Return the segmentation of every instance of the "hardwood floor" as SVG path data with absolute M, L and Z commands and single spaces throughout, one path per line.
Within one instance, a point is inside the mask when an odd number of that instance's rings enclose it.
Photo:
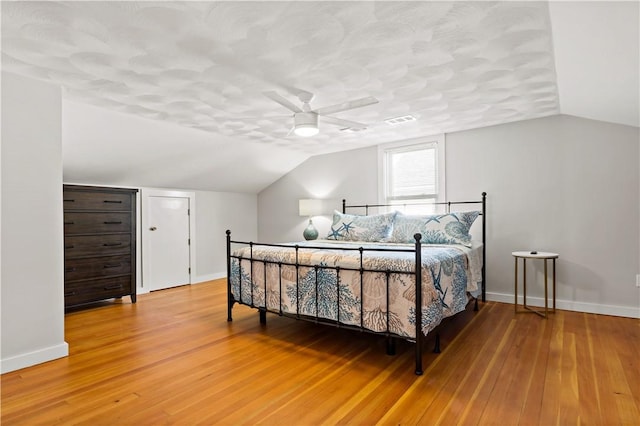
M 260 326 L 256 311 L 236 304 L 233 323 L 226 323 L 226 288 L 223 280 L 140 295 L 135 306 L 126 298 L 120 303 L 103 304 L 91 309 L 66 314 L 66 340 L 70 346 L 69 357 L 2 375 L 2 425 L 69 424 L 113 425 L 220 424 L 314 425 L 319 424 L 524 425 L 583 424 L 606 425 L 640 424 L 640 320 L 561 311 L 545 320 L 535 315 L 513 313 L 513 305 L 488 302 L 478 312 L 468 311 L 453 318 L 441 331 L 443 350 L 439 356 L 426 350 L 423 377 L 413 375 L 413 346 L 398 341 L 397 356 L 386 356 L 384 338 L 267 315 L 267 326 Z

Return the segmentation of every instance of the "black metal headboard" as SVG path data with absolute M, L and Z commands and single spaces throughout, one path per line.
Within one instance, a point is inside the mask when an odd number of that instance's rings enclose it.
M 429 205 L 442 206 L 446 206 L 447 213 L 451 213 L 451 206 L 481 204 L 482 228 L 482 256 L 483 260 L 482 273 L 482 301 L 486 302 L 486 274 L 486 203 L 487 193 L 482 191 L 481 200 L 473 201 L 451 201 L 430 203 Z M 424 203 L 408 203 L 399 205 L 397 204 L 375 204 L 353 205 L 347 205 L 345 199 L 342 200 L 342 212 L 345 213 L 348 208 L 365 208 L 365 215 L 369 215 L 369 208 L 400 207 L 415 205 L 424 205 Z

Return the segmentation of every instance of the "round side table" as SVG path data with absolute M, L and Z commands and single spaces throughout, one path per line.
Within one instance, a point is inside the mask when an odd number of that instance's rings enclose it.
M 535 313 L 547 319 L 549 313 L 555 313 L 556 307 L 556 259 L 560 256 L 556 253 L 529 251 L 516 251 L 512 253 L 515 260 L 515 282 L 514 286 L 515 300 L 515 312 L 518 313 L 528 312 Z M 536 310 L 527 305 L 526 259 L 540 259 L 544 261 L 544 311 Z M 518 310 L 518 259 L 522 259 L 523 269 L 522 273 L 523 279 L 523 304 L 524 310 Z M 549 311 L 548 304 L 548 274 L 547 261 L 552 259 L 552 295 L 553 309 Z

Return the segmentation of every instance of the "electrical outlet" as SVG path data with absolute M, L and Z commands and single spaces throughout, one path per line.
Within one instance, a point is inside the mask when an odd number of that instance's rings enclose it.
M 640 287 L 640 274 L 637 274 L 636 277 L 636 287 Z

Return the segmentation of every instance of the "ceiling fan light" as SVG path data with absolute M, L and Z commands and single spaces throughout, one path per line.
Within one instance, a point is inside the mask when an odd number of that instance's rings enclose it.
M 294 126 L 294 133 L 299 136 L 306 137 L 310 137 L 315 135 L 319 133 L 318 122 L 318 117 L 316 113 L 310 112 L 295 113 Z
M 298 136 L 305 137 L 310 137 L 315 135 L 318 134 L 319 130 L 317 126 L 310 124 L 299 124 L 301 125 L 296 125 L 294 129 L 294 133 Z

